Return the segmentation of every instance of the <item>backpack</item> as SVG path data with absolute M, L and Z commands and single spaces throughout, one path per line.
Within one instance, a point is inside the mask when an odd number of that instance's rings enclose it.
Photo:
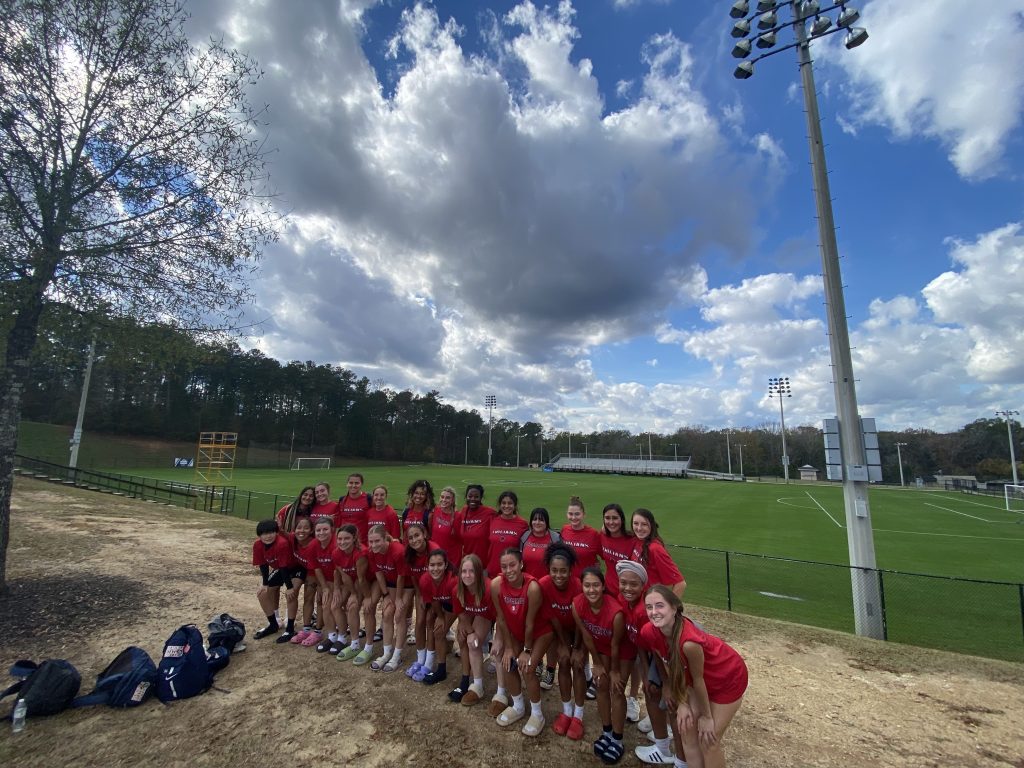
M 153 693 L 157 682 L 158 668 L 146 651 L 135 646 L 131 646 L 124 649 L 97 677 L 96 685 L 91 693 L 77 698 L 71 703 L 74 708 L 105 703 L 114 708 L 128 708 L 140 705 Z
M 166 703 L 199 695 L 211 687 L 214 673 L 207 661 L 202 635 L 195 624 L 183 625 L 173 632 L 166 642 L 158 668 L 156 694 L 160 701 Z
M 56 714 L 69 707 L 80 689 L 81 677 L 76 668 L 66 660 L 58 659 L 48 659 L 39 664 L 25 660 L 18 661 L 9 671 L 12 676 L 24 678 L 0 693 L 0 699 L 14 693 L 18 694 L 17 698 L 25 700 L 27 716 L 43 716 Z
M 226 648 L 229 654 L 234 653 L 236 649 L 240 652 L 246 647 L 239 645 L 245 636 L 245 624 L 226 613 L 222 613 L 212 619 L 208 624 L 208 648 L 212 651 L 217 648 Z

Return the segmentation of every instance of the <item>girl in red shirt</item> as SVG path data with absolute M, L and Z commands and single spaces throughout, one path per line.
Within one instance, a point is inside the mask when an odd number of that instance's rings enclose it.
M 375 525 L 383 525 L 387 535 L 394 539 L 401 539 L 401 527 L 397 514 L 391 505 L 387 503 L 388 489 L 383 485 L 377 485 L 372 492 L 372 506 L 367 515 L 367 531 Z
M 574 575 L 579 577 L 585 568 L 596 566 L 598 556 L 601 551 L 601 538 L 599 533 L 593 528 L 584 523 L 585 509 L 580 497 L 574 496 L 570 500 L 566 514 L 568 523 L 560 530 L 562 541 L 572 547 L 576 554 L 576 563 L 574 567 Z
M 523 696 L 524 683 L 530 699 L 530 717 L 522 729 L 522 734 L 533 737 L 543 732 L 545 721 L 541 704 L 541 691 L 535 671 L 536 662 L 533 649 L 537 616 L 543 599 L 540 587 L 534 578 L 522 571 L 522 553 L 514 546 L 506 549 L 500 556 L 501 575 L 492 580 L 491 595 L 495 608 L 497 631 L 501 635 L 502 643 L 500 668 L 504 673 L 504 682 L 511 696 L 511 702 L 496 718 L 498 724 L 503 727 L 513 724 L 527 715 Z M 503 681 L 499 678 L 499 695 L 502 691 Z
M 409 526 L 415 523 L 423 525 L 429 534 L 431 529 L 429 517 L 435 505 L 433 489 L 427 480 L 416 480 L 410 486 L 407 493 L 406 506 L 401 516 L 403 535 L 403 542 L 407 535 Z
M 408 604 L 415 609 L 414 636 L 416 651 L 416 660 L 406 671 L 407 676 L 420 683 L 433 667 L 435 653 L 433 648 L 432 635 L 428 638 L 427 627 L 429 622 L 431 626 L 430 615 L 432 606 L 430 601 L 424 602 L 419 587 L 420 579 L 427 571 L 430 552 L 438 548 L 435 542 L 428 540 L 425 526 L 420 523 L 412 523 L 406 530 L 406 541 L 405 555 L 407 571 L 409 575 L 408 586 L 405 593 Z
M 321 517 L 316 520 L 314 531 L 313 562 L 315 578 L 318 584 L 320 612 L 326 636 L 321 632 L 316 648 L 318 652 L 331 652 L 336 653 L 340 651 L 339 632 L 343 626 L 344 618 L 339 601 L 335 599 L 334 560 L 336 545 L 334 528 L 330 518 Z
M 727 728 L 741 705 L 748 681 L 747 668 L 741 656 L 726 643 L 696 627 L 684 613 L 682 602 L 672 590 L 663 585 L 653 585 L 645 597 L 645 605 L 650 624 L 642 628 L 641 636 L 647 639 L 661 658 L 667 670 L 667 683 L 676 707 L 676 725 L 683 738 L 683 746 L 689 762 L 709 768 L 724 768 L 725 762 L 722 741 Z
M 358 528 L 352 524 L 346 524 L 339 529 L 336 537 L 337 545 L 335 556 L 335 595 L 340 607 L 347 619 L 347 634 L 341 638 L 342 648 L 336 657 L 343 662 L 352 659 L 361 651 L 361 642 L 359 636 L 359 609 L 363 598 L 367 592 L 368 557 L 366 548 L 359 543 Z
M 455 489 L 449 486 L 442 489 L 439 496 L 438 504 L 433 510 L 430 521 L 431 538 L 438 546 L 445 551 L 451 561 L 457 562 L 462 558 L 456 529 L 457 513 L 455 508 L 456 498 Z
M 389 539 L 383 526 L 372 527 L 368 533 L 369 547 L 369 575 L 374 579 L 369 596 L 363 603 L 363 620 L 366 625 L 367 646 L 352 662 L 358 664 L 365 651 L 372 649 L 372 631 L 376 628 L 376 605 L 382 601 L 383 646 L 382 654 L 371 663 L 371 670 L 393 672 L 401 666 L 401 647 L 395 643 L 397 624 L 404 628 L 406 611 L 405 600 L 407 573 L 404 555 L 406 549 L 400 542 Z
M 488 552 L 485 565 L 488 576 L 492 578 L 501 573 L 500 559 L 504 551 L 511 547 L 519 549 L 521 537 L 529 528 L 527 521 L 518 515 L 518 497 L 513 491 L 507 490 L 501 493 L 498 500 L 498 506 L 499 514 L 491 519 L 488 541 Z
M 603 525 L 601 532 L 601 557 L 605 565 L 606 590 L 615 597 L 619 594 L 618 580 L 615 568 L 616 563 L 622 560 L 629 560 L 633 554 L 634 543 L 631 529 L 627 527 L 625 515 L 621 506 L 616 503 L 610 503 L 605 506 L 602 513 Z
M 431 607 L 432 624 L 427 628 L 433 640 L 433 651 L 429 652 L 425 664 L 429 669 L 422 679 L 422 683 L 429 685 L 435 684 L 447 678 L 446 660 L 447 656 L 447 634 L 455 620 L 453 601 L 457 580 L 452 572 L 446 552 L 441 548 L 433 548 L 429 554 L 427 572 L 420 577 L 419 590 L 422 600 Z M 435 651 L 437 663 L 435 668 L 432 656 Z
M 472 484 L 467 486 L 465 493 L 465 506 L 457 513 L 456 532 L 462 548 L 462 555 L 475 554 L 482 562 L 486 563 L 488 550 L 488 540 L 490 529 L 490 521 L 497 514 L 493 508 L 483 505 L 484 489 L 482 485 Z
M 338 503 L 330 499 L 330 485 L 325 482 L 321 482 L 314 485 L 315 499 L 315 503 L 310 515 L 315 528 L 316 521 L 321 517 L 327 517 L 331 519 L 333 526 L 337 527 L 338 519 Z
M 295 501 L 279 510 L 276 517 L 281 531 L 287 533 L 294 532 L 297 520 L 302 517 L 310 518 L 315 502 L 315 487 L 306 485 L 301 491 Z
M 520 547 L 523 554 L 524 571 L 538 579 L 548 575 L 548 567 L 546 563 L 545 553 L 549 545 L 561 541 L 560 534 L 550 530 L 550 520 L 548 511 L 541 506 L 531 511 L 528 531 L 521 536 Z
M 476 554 L 466 554 L 459 564 L 458 581 L 453 598 L 453 611 L 458 617 L 457 640 L 459 644 L 463 675 L 459 685 L 447 695 L 451 701 L 470 706 L 481 700 L 484 694 L 484 672 L 483 647 L 492 630 L 495 618 L 489 583 L 485 576 L 482 562 Z M 470 673 L 474 681 L 470 685 Z
M 293 577 L 293 585 L 296 581 L 304 586 L 303 597 L 303 629 L 291 637 L 289 642 L 293 644 L 301 644 L 313 634 L 313 618 L 317 589 L 317 583 L 314 573 L 312 553 L 315 542 L 312 523 L 309 518 L 301 517 L 296 521 L 295 531 L 289 535 L 293 545 L 293 557 L 296 567 Z M 317 639 L 311 642 L 316 645 Z
M 572 611 L 573 600 L 582 593 L 581 581 L 572 574 L 575 557 L 574 549 L 560 542 L 548 546 L 545 555 L 548 573 L 538 581 L 543 597 L 537 631 L 540 636 L 535 645 L 535 652 L 547 651 L 548 665 L 557 661 L 559 690 L 562 708 L 553 725 L 554 732 L 578 741 L 583 735 L 583 705 L 585 701 L 586 682 L 583 675 L 573 675 L 571 655 L 580 641 Z
M 291 542 L 280 533 L 277 520 L 262 520 L 257 526 L 257 539 L 253 545 L 252 564 L 260 569 L 261 577 L 261 585 L 257 592 L 257 599 L 268 620 L 267 626 L 256 631 L 254 635 L 255 639 L 261 639 L 279 631 L 278 610 L 281 586 L 285 586 L 287 590 L 291 590 L 291 578 L 293 560 Z M 294 606 L 291 600 L 287 600 L 287 625 L 286 634 L 290 637 L 294 632 Z
M 604 762 L 610 764 L 618 763 L 624 753 L 623 736 L 625 717 L 625 682 L 628 678 L 635 656 L 635 648 L 626 637 L 626 625 L 624 612 L 620 603 L 605 592 L 604 577 L 598 567 L 585 568 L 581 580 L 583 594 L 573 600 L 573 613 L 584 649 L 574 650 L 573 661 L 574 669 L 582 673 L 587 651 L 592 657 L 593 680 L 597 686 L 597 704 L 604 731 L 594 744 L 594 752 Z
M 662 584 L 668 587 L 681 599 L 686 587 L 686 582 L 679 569 L 668 553 L 660 536 L 658 525 L 651 510 L 639 508 L 633 512 L 631 523 L 634 536 L 634 547 L 630 559 L 640 563 L 647 569 L 649 585 Z
M 353 473 L 348 476 L 346 484 L 348 492 L 338 502 L 338 529 L 347 524 L 352 524 L 357 527 L 359 541 L 365 543 L 368 530 L 367 513 L 372 504 L 370 497 L 361 490 L 365 479 L 361 473 Z

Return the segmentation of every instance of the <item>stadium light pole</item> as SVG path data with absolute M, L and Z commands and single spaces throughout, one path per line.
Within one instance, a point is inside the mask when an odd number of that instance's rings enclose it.
M 897 449 L 899 470 L 901 488 L 905 486 L 904 477 L 904 473 L 901 455 L 901 448 L 909 445 L 905 442 L 896 442 L 895 445 Z
M 589 459 L 589 443 L 585 442 L 583 443 L 585 450 L 585 459 Z
M 95 334 L 89 344 L 87 363 L 76 421 L 76 423 L 70 443 L 69 468 L 77 469 L 78 456 L 82 437 L 84 418 L 95 355 Z
M 744 476 L 743 461 L 743 450 L 744 444 L 738 444 L 739 455 L 740 474 L 742 478 Z
M 727 445 L 727 454 L 728 470 L 728 474 L 732 475 L 731 452 L 731 447 L 730 443 L 731 429 L 727 429 L 726 433 Z
M 1018 485 L 1018 478 L 1013 440 L 1011 421 L 1011 417 L 1019 415 L 1019 411 L 1007 409 L 1002 411 L 997 411 L 995 415 L 1004 417 L 1006 420 L 1008 436 L 1012 477 L 1012 483 L 1014 486 Z
M 878 581 L 868 495 L 867 459 L 856 396 L 855 382 L 827 168 L 809 42 L 845 30 L 845 46 L 849 51 L 868 40 L 867 29 L 852 26 L 861 15 L 844 0 L 822 8 L 817 0 L 758 0 L 755 12 L 747 19 L 750 9 L 748 0 L 736 0 L 729 14 L 740 21 L 733 26 L 732 37 L 740 38 L 733 50 L 733 57 L 745 59 L 750 55 L 752 43 L 768 52 L 739 64 L 734 72 L 736 79 L 747 79 L 752 76 L 757 61 L 788 49 L 796 49 L 802 83 L 825 289 L 833 383 L 840 437 L 844 499 L 856 631 L 858 635 L 882 639 L 884 634 L 881 612 L 881 593 Z M 796 42 L 774 49 L 778 32 L 792 27 Z M 793 20 L 779 24 L 776 7 L 789 7 Z M 828 12 L 840 11 L 834 30 Z M 756 16 L 758 31 L 750 34 L 751 22 Z
M 783 401 L 785 397 L 792 397 L 791 392 L 791 386 L 788 377 L 769 378 L 768 394 L 770 398 L 776 395 L 779 399 L 781 432 L 782 440 L 782 461 L 785 483 L 789 484 L 789 459 L 787 451 L 786 440 L 784 414 L 784 405 Z
M 520 463 L 520 443 L 521 433 L 517 433 L 516 437 L 517 439 L 517 459 L 516 466 L 518 470 Z
M 493 410 L 496 406 L 496 399 L 495 395 L 487 395 L 485 398 L 485 406 L 488 410 L 489 415 L 488 424 L 489 422 L 488 437 L 488 449 L 487 453 L 488 459 L 487 465 L 490 469 L 492 465 L 492 441 L 493 419 Z

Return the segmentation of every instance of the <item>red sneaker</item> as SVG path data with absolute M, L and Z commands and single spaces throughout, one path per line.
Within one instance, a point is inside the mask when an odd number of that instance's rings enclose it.
M 557 717 L 552 726 L 554 733 L 561 736 L 567 735 L 566 734 L 572 718 L 564 713 L 560 713 Z
M 583 737 L 584 731 L 584 725 L 582 719 L 573 717 L 571 720 L 566 731 L 566 736 L 572 740 L 579 740 Z

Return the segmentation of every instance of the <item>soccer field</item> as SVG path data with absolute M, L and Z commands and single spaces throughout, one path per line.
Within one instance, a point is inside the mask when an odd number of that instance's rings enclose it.
M 292 500 L 302 486 L 325 480 L 331 484 L 334 499 L 344 493 L 347 473 L 358 470 L 366 476 L 366 491 L 381 482 L 388 487 L 390 503 L 401 512 L 407 487 L 416 479 L 429 479 L 436 492 L 451 484 L 461 496 L 468 482 L 485 485 L 485 502 L 494 503 L 501 490 L 512 489 L 519 495 L 521 515 L 528 516 L 531 509 L 541 505 L 551 512 L 553 528 L 562 526 L 569 496 L 578 494 L 587 506 L 587 523 L 600 528 L 600 511 L 607 502 L 618 502 L 628 513 L 641 505 L 655 512 L 664 539 L 671 544 L 839 564 L 848 563 L 842 489 L 826 484 L 739 483 L 628 476 L 579 474 L 458 466 L 417 466 L 334 467 L 329 470 L 235 470 L 231 484 L 239 489 L 277 495 L 279 507 Z M 1024 582 L 1024 514 L 1005 511 L 1001 499 L 938 491 L 873 488 L 870 497 L 878 564 L 881 568 L 954 577 Z M 191 470 L 138 470 L 139 475 L 191 483 Z M 251 518 L 271 515 L 272 498 L 265 509 L 252 510 Z

